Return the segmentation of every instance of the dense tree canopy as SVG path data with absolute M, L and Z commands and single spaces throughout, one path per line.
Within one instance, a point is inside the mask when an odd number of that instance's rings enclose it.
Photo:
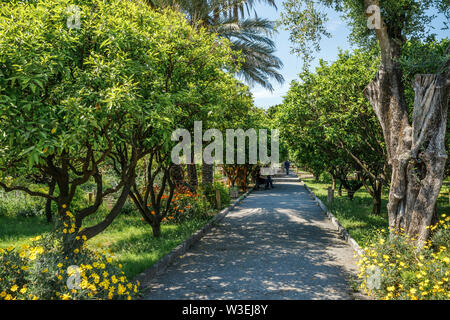
M 102 222 L 81 231 L 90 238 L 108 226 L 119 212 L 135 179 L 135 170 L 139 159 L 156 150 L 163 152 L 170 150 L 170 134 L 175 128 L 188 124 L 196 113 L 207 113 L 217 101 L 217 93 L 235 84 L 223 70 L 233 70 L 236 61 L 226 40 L 221 40 L 202 29 L 194 30 L 181 15 L 170 10 L 158 12 L 137 2 L 115 1 L 108 3 L 96 0 L 79 2 L 80 28 L 69 28 L 67 22 L 73 13 L 66 10 L 72 4 L 68 1 L 41 1 L 32 6 L 21 2 L 1 5 L 0 49 L 0 96 L 2 171 L 1 185 L 7 190 L 23 190 L 33 195 L 41 196 L 57 201 L 61 217 L 65 215 L 78 187 L 89 181 L 95 180 L 98 192 L 94 204 L 76 213 L 76 229 L 81 228 L 83 219 L 96 212 L 106 194 L 120 191 L 120 195 L 109 215 Z M 28 188 L 21 177 L 28 172 L 38 172 L 56 179 L 58 193 L 54 195 Z M 116 169 L 118 180 L 113 188 L 104 189 L 102 185 L 102 167 L 109 163 Z

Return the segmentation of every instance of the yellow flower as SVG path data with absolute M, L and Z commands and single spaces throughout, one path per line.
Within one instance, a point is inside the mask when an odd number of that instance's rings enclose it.
M 26 293 L 27 289 L 26 287 L 23 287 L 19 292 L 23 294 Z
M 391 286 L 386 288 L 388 292 L 389 290 L 390 292 L 395 290 L 395 286 Z
M 14 292 L 18 290 L 16 289 L 20 288 L 16 285 L 13 285 L 10 289 L 10 291 Z
M 66 293 L 67 294 L 62 295 L 61 298 L 63 300 L 68 300 L 72 297 L 70 295 Z
M 120 296 L 121 295 L 126 291 L 126 287 L 119 283 L 117 292 Z
M 56 128 L 52 128 L 51 132 L 53 135 L 56 131 Z
M 74 250 L 75 255 L 76 254 L 79 253 L 79 249 L 77 248 L 75 249 Z
M 57 266 L 59 268 L 60 268 L 64 265 L 62 263 L 58 263 Z

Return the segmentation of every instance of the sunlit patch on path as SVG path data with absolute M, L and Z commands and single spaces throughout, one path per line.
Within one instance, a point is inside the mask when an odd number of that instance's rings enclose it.
M 145 285 L 148 289 L 146 299 L 352 299 L 348 281 L 349 276 L 355 272 L 356 268 L 352 250 L 347 243 L 339 239 L 332 225 L 310 197 L 304 187 L 292 177 L 275 180 L 275 188 L 271 190 L 255 191 L 233 211 L 228 214 L 221 223 L 162 274 Z

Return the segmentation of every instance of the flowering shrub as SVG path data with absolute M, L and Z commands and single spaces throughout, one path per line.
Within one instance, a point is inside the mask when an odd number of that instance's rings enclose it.
M 408 236 L 404 234 L 387 235 L 385 230 L 379 230 L 378 241 L 364 248 L 364 253 L 358 263 L 360 270 L 359 276 L 362 280 L 361 287 L 364 292 L 376 298 L 388 300 L 394 299 L 407 300 L 432 299 L 446 300 L 450 298 L 450 288 L 449 284 L 450 270 L 449 266 L 450 256 L 448 249 L 450 234 L 449 222 L 450 218 L 443 214 L 437 224 L 430 227 L 433 233 L 431 239 L 421 248 L 417 248 Z
M 178 223 L 189 219 L 196 218 L 201 218 L 205 217 L 206 213 L 206 209 L 204 205 L 201 200 L 201 196 L 197 193 L 192 192 L 186 188 L 178 188 L 174 193 L 169 206 L 169 210 L 167 216 L 163 220 L 163 222 L 173 222 Z M 164 201 L 168 201 L 168 196 L 164 195 L 161 200 Z
M 18 248 L 10 247 L 5 250 L 0 248 L 0 298 L 5 300 L 22 299 L 60 299 L 64 300 L 73 299 L 131 299 L 137 295 L 139 283 L 134 284 L 128 280 L 121 269 L 122 265 L 116 265 L 106 252 L 99 253 L 90 251 L 86 248 L 85 237 L 76 236 L 73 232 L 73 225 L 62 226 L 63 231 L 48 234 L 31 238 L 31 244 Z M 70 235 L 73 235 L 73 241 L 68 245 L 66 241 L 70 241 Z

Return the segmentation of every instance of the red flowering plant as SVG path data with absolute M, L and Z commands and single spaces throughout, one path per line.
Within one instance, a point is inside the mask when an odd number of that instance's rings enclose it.
M 177 223 L 198 217 L 205 218 L 207 214 L 206 205 L 202 200 L 202 196 L 197 193 L 191 191 L 185 187 L 180 187 L 175 190 L 174 195 L 170 202 L 169 211 L 167 217 L 164 221 L 173 222 Z

